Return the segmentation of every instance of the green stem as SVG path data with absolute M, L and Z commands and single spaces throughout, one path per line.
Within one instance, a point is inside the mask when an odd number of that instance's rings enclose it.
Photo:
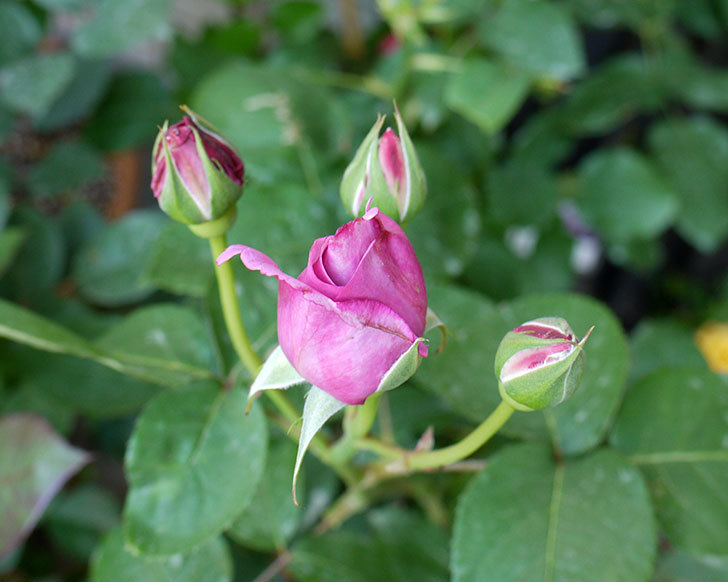
M 357 441 L 356 445 L 358 449 L 375 453 L 382 458 L 390 460 L 400 460 L 407 452 L 407 451 L 395 445 L 390 444 L 385 441 L 373 438 L 364 438 Z
M 497 408 L 475 429 L 462 440 L 450 446 L 432 451 L 416 452 L 408 456 L 404 461 L 409 470 L 425 470 L 444 466 L 466 458 L 481 447 L 486 442 L 503 426 L 513 413 L 515 409 L 505 401 L 501 401 Z
M 226 326 L 234 347 L 237 353 L 253 378 L 257 375 L 262 365 L 262 361 L 253 349 L 244 327 L 235 290 L 233 269 L 229 261 L 216 266 L 215 270 L 219 289 L 219 294 Z M 222 234 L 209 239 L 214 262 L 227 246 L 226 235 Z
M 499 430 L 516 410 L 503 400 L 485 421 L 459 442 L 447 447 L 431 451 L 406 451 L 374 439 L 361 438 L 355 442 L 357 448 L 376 452 L 383 457 L 382 461 L 369 465 L 362 479 L 344 493 L 328 510 L 316 530 L 318 534 L 338 525 L 353 515 L 364 510 L 371 502 L 374 489 L 384 481 L 406 476 L 417 471 L 422 471 L 448 466 L 454 467 L 457 463 L 477 450 Z
M 374 393 L 368 397 L 366 401 L 361 405 L 348 407 L 347 412 L 347 416 L 344 422 L 344 434 L 340 440 L 333 446 L 330 452 L 332 461 L 336 463 L 343 463 L 349 460 L 357 450 L 357 441 L 367 435 L 376 417 L 380 397 L 382 393 Z

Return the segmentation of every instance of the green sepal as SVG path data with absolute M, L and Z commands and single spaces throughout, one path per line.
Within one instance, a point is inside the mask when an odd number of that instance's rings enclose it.
M 402 220 L 399 210 L 396 196 L 390 190 L 380 163 L 379 156 L 378 140 L 372 152 L 372 157 L 370 167 L 369 181 L 365 195 L 365 199 L 372 199 L 371 206 L 375 206 L 390 217 L 399 222 Z
M 231 206 L 226 213 L 218 218 L 211 221 L 198 224 L 190 224 L 186 226 L 198 237 L 207 239 L 224 235 L 233 225 L 237 217 L 237 210 L 236 206 Z
M 209 184 L 210 194 L 209 206 L 210 216 L 206 221 L 213 221 L 225 215 L 231 207 L 234 207 L 236 203 L 242 195 L 242 185 L 238 185 L 226 174 L 224 170 L 213 162 L 207 154 L 198 131 L 194 128 L 192 128 L 196 141 L 196 148 L 204 169 Z
M 277 346 L 267 358 L 251 386 L 248 396 L 247 410 L 252 404 L 253 399 L 263 391 L 271 389 L 286 389 L 292 386 L 306 382 L 290 363 L 283 352 L 281 346 Z
M 406 352 L 400 356 L 385 374 L 380 382 L 376 392 L 388 391 L 398 387 L 406 381 L 415 373 L 421 362 L 422 358 L 418 351 L 420 342 L 427 341 L 423 338 L 417 338 Z
M 582 348 L 578 346 L 571 354 L 562 360 L 539 368 L 522 376 L 509 380 L 505 383 L 499 380 L 499 390 L 502 398 L 517 410 L 524 411 L 538 410 L 558 405 L 572 395 L 576 390 L 583 374 L 585 357 Z
M 171 218 L 185 224 L 195 224 L 207 221 L 208 217 L 189 194 L 186 187 L 178 175 L 168 144 L 163 137 L 169 128 L 166 120 L 155 143 L 155 149 L 160 139 L 162 146 L 166 165 L 167 177 L 162 192 L 158 198 L 159 207 Z
M 304 406 L 299 444 L 294 469 L 292 488 L 292 492 L 294 503 L 298 504 L 296 496 L 296 483 L 301 464 L 306 451 L 314 437 L 327 421 L 335 414 L 346 406 L 346 405 L 316 386 L 312 386 L 307 394 Z
M 363 186 L 367 172 L 367 165 L 376 158 L 378 139 L 385 117 L 379 115 L 377 120 L 357 150 L 353 159 L 344 172 L 340 188 L 340 195 L 345 208 L 352 216 L 357 217 L 364 213 L 364 209 L 367 201 L 366 196 L 355 206 L 355 202 L 359 189 Z
M 395 103 L 395 117 L 397 124 L 397 128 L 404 155 L 404 161 L 407 174 L 408 188 L 408 195 L 406 200 L 400 201 L 399 206 L 399 220 L 403 222 L 410 219 L 418 213 L 422 207 L 426 198 L 427 192 L 426 181 L 424 171 L 417 156 L 414 146 L 398 109 Z

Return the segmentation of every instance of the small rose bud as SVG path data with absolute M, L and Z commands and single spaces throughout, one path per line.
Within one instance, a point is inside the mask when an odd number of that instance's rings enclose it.
M 413 217 L 423 205 L 426 195 L 426 184 L 423 170 L 418 160 L 414 147 L 398 110 L 394 108 L 398 134 L 388 127 L 380 138 L 380 132 L 384 122 L 384 116 L 379 118 L 360 146 L 343 176 L 340 189 L 342 200 L 348 211 L 355 217 L 363 214 L 367 201 L 372 198 L 372 204 L 391 217 L 403 222 Z
M 495 373 L 499 381 L 499 387 L 502 398 L 516 409 L 525 411 L 534 410 L 555 406 L 571 396 L 576 390 L 583 374 L 584 362 L 583 346 L 592 330 L 579 342 L 568 323 L 562 318 L 549 317 L 529 321 L 508 332 L 499 345 L 495 359 Z
M 153 152 L 151 187 L 162 210 L 172 218 L 186 224 L 200 224 L 215 220 L 226 214 L 241 196 L 244 173 L 243 162 L 229 143 L 216 133 L 190 110 L 185 108 L 186 114 L 183 120 L 169 127 L 166 121 L 155 141 Z

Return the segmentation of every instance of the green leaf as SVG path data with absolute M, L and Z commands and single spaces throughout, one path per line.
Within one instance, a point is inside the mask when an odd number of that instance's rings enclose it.
M 137 302 L 149 296 L 153 290 L 149 283 L 144 281 L 143 274 L 150 252 L 157 240 L 166 218 L 161 212 L 149 210 L 131 213 L 109 227 L 87 245 L 76 255 L 73 267 L 73 275 L 79 287 L 79 291 L 89 300 L 102 306 L 118 306 Z
M 61 95 L 57 98 L 43 116 L 33 121 L 35 126 L 40 132 L 48 132 L 58 130 L 80 121 L 89 116 L 102 98 L 111 81 L 112 69 L 109 63 L 105 61 L 90 61 L 82 59 L 78 62 L 72 79 Z
M 608 242 L 624 242 L 633 239 L 656 237 L 664 231 L 677 216 L 679 207 L 676 195 L 649 161 L 635 151 L 625 148 L 598 151 L 587 158 L 579 167 L 579 177 L 581 181 L 580 194 L 577 203 L 587 219 Z
M 5 271 L 12 263 L 26 239 L 27 235 L 24 229 L 17 227 L 9 227 L 0 231 L 0 278 Z
M 332 234 L 339 225 L 326 206 L 301 184 L 282 181 L 274 187 L 257 184 L 251 184 L 238 204 L 238 219 L 228 234 L 228 240 L 232 243 L 242 242 L 266 253 L 287 273 L 298 273 L 306 266 L 309 249 L 315 238 Z
M 95 359 L 101 358 L 102 354 L 83 338 L 53 322 L 13 303 L 0 299 L 0 336 L 31 346 L 40 350 L 69 354 L 79 357 Z
M 502 129 L 516 113 L 528 94 L 529 80 L 527 76 L 500 63 L 482 58 L 475 57 L 465 61 L 460 69 L 453 74 L 447 85 L 444 98 L 449 107 L 477 125 L 486 134 L 496 133 Z
M 11 224 L 23 229 L 27 235 L 18 253 L 18 258 L 10 267 L 4 276 L 11 290 L 10 297 L 27 305 L 41 306 L 47 303 L 47 296 L 60 280 L 66 268 L 66 256 L 65 241 L 58 223 L 45 214 L 29 207 L 20 207 L 13 212 Z
M 110 0 L 100 0 L 96 5 L 95 13 L 92 19 L 82 25 L 72 37 L 72 48 L 83 56 L 97 58 L 113 56 L 126 51 L 144 41 L 166 39 L 172 32 L 168 23 L 170 4 L 169 0 L 128 0 L 121 2 Z
M 616 413 L 622 397 L 629 365 L 629 356 L 627 342 L 619 322 L 607 307 L 590 297 L 574 294 L 529 295 L 504 306 L 503 313 L 510 329 L 526 321 L 545 316 L 557 316 L 565 318 L 580 339 L 593 324 L 595 328 L 584 348 L 585 367 L 581 383 L 575 394 L 563 403 L 542 413 L 556 448 L 566 454 L 579 454 L 595 446 L 602 440 Z M 513 419 L 511 429 L 519 429 L 518 423 L 523 416 L 519 415 L 518 419 Z
M 111 492 L 96 485 L 86 484 L 66 492 L 61 492 L 49 507 L 43 519 L 42 525 L 57 547 L 82 560 L 87 561 L 105 533 L 118 524 L 120 510 L 119 503 Z
M 0 98 L 12 108 L 18 112 L 28 114 L 37 117 L 45 113 L 55 99 L 59 97 L 71 81 L 75 66 L 74 58 L 70 54 L 58 53 L 33 55 L 0 68 Z
M 192 98 L 192 108 L 214 124 L 238 149 L 246 163 L 246 171 L 259 178 L 271 174 L 275 167 L 275 160 L 297 137 L 291 110 L 291 98 L 288 91 L 287 78 L 279 71 L 256 64 L 242 61 L 226 64 L 212 72 L 198 86 Z M 240 79 L 245 79 L 245 83 L 240 83 Z M 243 202 L 248 194 L 247 189 Z
M 159 386 L 128 376 L 95 362 L 56 354 L 44 354 L 32 353 L 33 358 L 28 365 L 26 381 L 40 392 L 76 413 L 80 413 L 93 418 L 114 418 L 136 412 L 160 390 Z
M 245 416 L 245 394 L 240 387 L 224 390 L 216 383 L 201 383 L 164 392 L 155 398 L 141 414 L 127 448 L 125 467 L 130 486 L 124 510 L 124 530 L 128 542 L 144 554 L 167 555 L 185 552 L 213 538 L 226 529 L 252 499 L 263 472 L 267 440 L 267 430 L 263 415 L 258 406 Z
M 128 149 L 152 143 L 155 130 L 169 114 L 175 115 L 170 92 L 158 74 L 139 71 L 116 74 L 107 90 L 106 96 L 84 128 L 85 134 L 89 141 L 104 151 Z
M 488 200 L 489 216 L 506 226 L 515 225 L 545 225 L 555 217 L 559 194 L 553 177 L 546 170 L 535 165 L 514 161 L 493 169 L 489 174 L 488 189 Z
M 641 321 L 632 334 L 630 348 L 631 358 L 630 382 L 634 383 L 660 368 L 679 366 L 700 368 L 706 366 L 705 360 L 697 348 L 694 335 L 696 331 L 676 321 L 668 319 L 646 319 Z
M 27 5 L 13 1 L 8 1 L 0 4 L 0 36 L 3 40 L 0 46 L 0 66 L 23 56 L 26 51 L 30 51 L 42 35 L 41 26 Z
M 156 328 L 156 319 L 146 322 L 140 322 L 138 317 L 130 323 L 123 322 L 103 336 L 98 347 L 67 329 L 22 307 L 0 299 L 0 336 L 45 351 L 71 355 L 96 361 L 114 370 L 142 379 L 163 384 L 175 380 L 186 382 L 196 379 L 213 377 L 213 373 L 207 368 L 203 368 L 193 362 L 201 362 L 210 352 L 209 343 L 196 334 L 192 341 L 187 334 L 200 332 L 201 324 L 187 314 L 182 315 L 183 322 L 160 322 Z M 192 364 L 170 358 L 169 348 L 183 357 L 189 356 L 189 346 L 179 344 L 188 342 L 192 345 L 204 345 L 204 349 L 191 358 Z M 151 354 L 139 354 L 139 345 L 131 345 L 140 340 L 142 345 L 151 346 Z M 166 330 L 172 330 L 170 344 L 160 343 L 160 335 L 169 340 Z M 168 314 L 177 315 L 178 311 L 167 312 L 163 309 L 155 316 Z M 101 391 L 99 398 L 106 403 L 106 398 Z M 114 353 L 105 351 L 106 344 Z M 95 389 L 102 391 L 104 386 L 96 386 Z M 190 327 L 185 325 L 193 321 Z M 180 324 L 185 330 L 179 330 Z
M 413 512 L 393 507 L 388 507 L 369 512 L 366 519 L 366 532 L 361 532 L 351 528 L 346 528 L 314 537 L 308 536 L 293 546 L 293 558 L 289 567 L 299 582 L 370 582 L 374 580 L 385 582 L 445 582 L 448 578 L 448 540 L 445 532 Z
M 265 472 L 250 503 L 236 519 L 227 533 L 239 544 L 261 551 L 273 551 L 283 549 L 296 531 L 304 510 L 294 504 L 291 495 L 291 486 L 293 467 L 296 456 L 296 447 L 289 439 L 281 438 L 270 442 L 266 462 Z
M 652 63 L 637 54 L 613 57 L 576 86 L 563 106 L 555 110 L 555 115 L 560 125 L 567 129 L 576 136 L 583 134 L 598 134 L 611 131 L 614 126 L 627 121 L 641 112 L 654 112 L 662 106 L 665 96 L 663 81 Z
M 105 220 L 98 209 L 88 202 L 76 200 L 64 208 L 59 221 L 63 229 L 63 233 L 66 240 L 69 254 L 74 255 L 81 248 L 100 233 L 106 226 Z
M 481 240 L 475 257 L 464 273 L 463 281 L 469 286 L 483 293 L 494 300 L 506 300 L 518 295 L 564 291 L 572 288 L 575 274 L 571 263 L 575 240 L 559 227 L 554 225 L 543 230 L 530 226 L 508 228 L 501 236 L 484 236 Z M 483 269 L 482 265 L 488 265 L 488 269 Z
M 314 41 L 317 34 L 325 23 L 325 15 L 320 3 L 309 0 L 299 0 L 291 2 L 277 4 L 272 15 L 273 21 L 278 32 L 289 42 L 297 44 L 302 44 Z
M 211 371 L 215 366 L 215 359 L 212 350 L 210 336 L 197 315 L 187 308 L 173 304 L 155 304 L 138 309 L 104 334 L 96 343 L 99 348 L 132 367 L 137 366 L 142 370 L 149 368 L 154 369 L 159 383 L 168 385 L 183 384 L 195 378 L 205 378 L 213 375 Z
M 728 73 L 724 68 L 710 67 L 703 66 L 700 62 L 690 62 L 685 63 L 665 62 L 665 81 L 678 98 L 693 108 L 725 113 L 728 109 Z
M 639 472 L 612 451 L 602 450 L 574 461 L 556 465 L 547 447 L 535 444 L 523 444 L 508 447 L 492 457 L 487 467 L 470 482 L 458 501 L 452 544 L 451 569 L 454 582 L 481 581 L 485 571 L 489 579 L 505 582 L 527 580 L 534 582 L 555 580 L 564 581 L 604 580 L 629 582 L 649 579 L 656 552 L 657 534 L 647 491 Z
M 198 582 L 202 581 L 229 582 L 233 580 L 233 563 L 226 543 L 221 537 L 217 537 L 201 546 L 184 553 L 178 553 L 165 558 L 149 557 L 133 552 L 125 543 L 123 532 L 120 527 L 111 531 L 97 551 L 91 564 L 90 582 L 126 582 L 130 581 L 159 582 Z
M 87 0 L 35 0 L 35 3 L 43 7 L 49 11 L 72 11 L 77 10 L 83 7 Z
M 5 228 L 7 220 L 10 214 L 11 210 L 10 187 L 8 182 L 2 172 L 3 167 L 0 167 L 0 230 Z M 0 134 L 0 141 L 2 140 L 2 136 Z
M 511 64 L 535 77 L 544 77 L 562 80 L 567 80 L 581 74 L 585 68 L 585 61 L 578 28 L 567 11 L 557 4 L 541 0 L 511 0 L 501 4 L 500 8 L 492 17 L 482 19 L 478 32 L 479 38 L 483 44 L 499 54 Z
M 42 417 L 53 426 L 56 431 L 63 435 L 69 435 L 74 425 L 75 416 L 72 410 L 64 402 L 60 402 L 40 389 L 30 382 L 24 382 L 8 394 L 2 394 L 2 403 L 0 407 L 0 414 L 5 415 L 13 413 L 30 413 Z
M 667 120 L 653 127 L 649 136 L 650 148 L 669 183 L 680 198 L 681 206 L 676 222 L 678 230 L 693 244 L 704 252 L 713 252 L 728 235 L 728 214 L 724 211 L 728 203 L 728 170 L 724 161 L 728 156 L 728 132 L 722 125 L 707 118 Z
M 151 250 L 141 278 L 153 287 L 173 293 L 198 297 L 204 297 L 210 288 L 214 277 L 214 269 L 208 241 L 196 236 L 185 225 L 171 220 L 160 234 Z
M 711 41 L 718 41 L 724 33 L 724 25 L 722 21 L 720 3 L 715 4 L 710 0 L 695 0 L 688 4 L 677 2 L 675 4 L 676 16 L 681 23 L 692 32 L 706 40 Z
M 47 505 L 68 479 L 90 460 L 87 454 L 66 444 L 43 418 L 29 414 L 14 414 L 0 418 L 0 481 L 3 485 L 0 495 L 0 511 L 3 516 L 0 526 L 0 559 L 11 553 L 31 531 L 45 510 Z
M 477 208 L 476 195 L 471 185 L 464 180 L 465 168 L 461 172 L 453 171 L 453 166 L 442 160 L 442 152 L 427 144 L 417 148 L 418 155 L 427 174 L 429 195 L 421 211 L 413 221 L 407 224 L 407 234 L 419 257 L 426 279 L 442 277 L 454 277 L 461 274 L 474 255 L 481 226 L 481 219 Z
M 70 192 L 102 177 L 105 170 L 103 161 L 98 153 L 85 143 L 78 141 L 67 141 L 56 144 L 48 155 L 32 167 L 27 176 L 28 186 L 35 197 L 42 198 L 48 198 L 66 192 Z
M 658 565 L 653 582 L 724 582 L 728 577 L 728 556 L 697 556 L 678 551 L 673 551 L 665 557 Z
M 728 555 L 728 499 L 724 493 L 728 488 L 728 390 L 720 377 L 704 369 L 662 369 L 646 377 L 629 391 L 610 438 L 611 444 L 630 456 L 632 463 L 638 465 L 646 476 L 661 524 L 672 545 L 681 549 L 706 554 Z
M 657 0 L 630 2 L 622 0 L 569 0 L 579 17 L 587 23 L 599 27 L 615 27 L 621 25 L 627 26 L 637 30 L 643 30 L 643 27 L 658 26 L 663 22 L 669 20 L 677 3 L 673 0 Z

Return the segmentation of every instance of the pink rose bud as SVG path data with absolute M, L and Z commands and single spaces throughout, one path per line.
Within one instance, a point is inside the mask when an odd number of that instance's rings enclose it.
M 516 409 L 528 411 L 554 406 L 562 402 L 576 391 L 583 373 L 584 363 L 583 346 L 592 330 L 579 342 L 566 321 L 561 318 L 539 318 L 525 323 L 515 328 L 504 337 L 497 351 L 495 359 L 495 372 L 498 379 L 501 396 Z
M 364 210 L 365 203 L 370 199 L 385 213 L 402 223 L 415 215 L 423 205 L 426 195 L 426 184 L 423 170 L 419 162 L 413 145 L 398 110 L 394 109 L 398 135 L 390 127 L 380 136 L 380 132 L 384 122 L 384 117 L 380 117 L 359 148 L 343 176 L 340 190 L 343 203 L 352 216 L 359 216 Z
M 282 351 L 300 376 L 345 404 L 360 404 L 379 387 L 385 375 L 405 352 L 421 339 L 426 325 L 427 297 L 422 270 L 411 244 L 402 230 L 392 219 L 372 207 L 363 217 L 341 226 L 334 235 L 317 239 L 310 250 L 308 264 L 298 278 L 283 273 L 271 259 L 257 250 L 241 245 L 230 246 L 218 259 L 218 264 L 238 254 L 246 267 L 279 280 L 278 316 L 278 337 Z M 427 345 L 419 341 L 417 349 L 421 357 L 427 356 Z
M 163 211 L 174 219 L 187 224 L 199 224 L 215 220 L 226 214 L 241 196 L 244 173 L 243 162 L 229 143 L 216 133 L 190 110 L 186 108 L 183 120 L 169 127 L 166 121 L 154 143 L 151 187 Z

